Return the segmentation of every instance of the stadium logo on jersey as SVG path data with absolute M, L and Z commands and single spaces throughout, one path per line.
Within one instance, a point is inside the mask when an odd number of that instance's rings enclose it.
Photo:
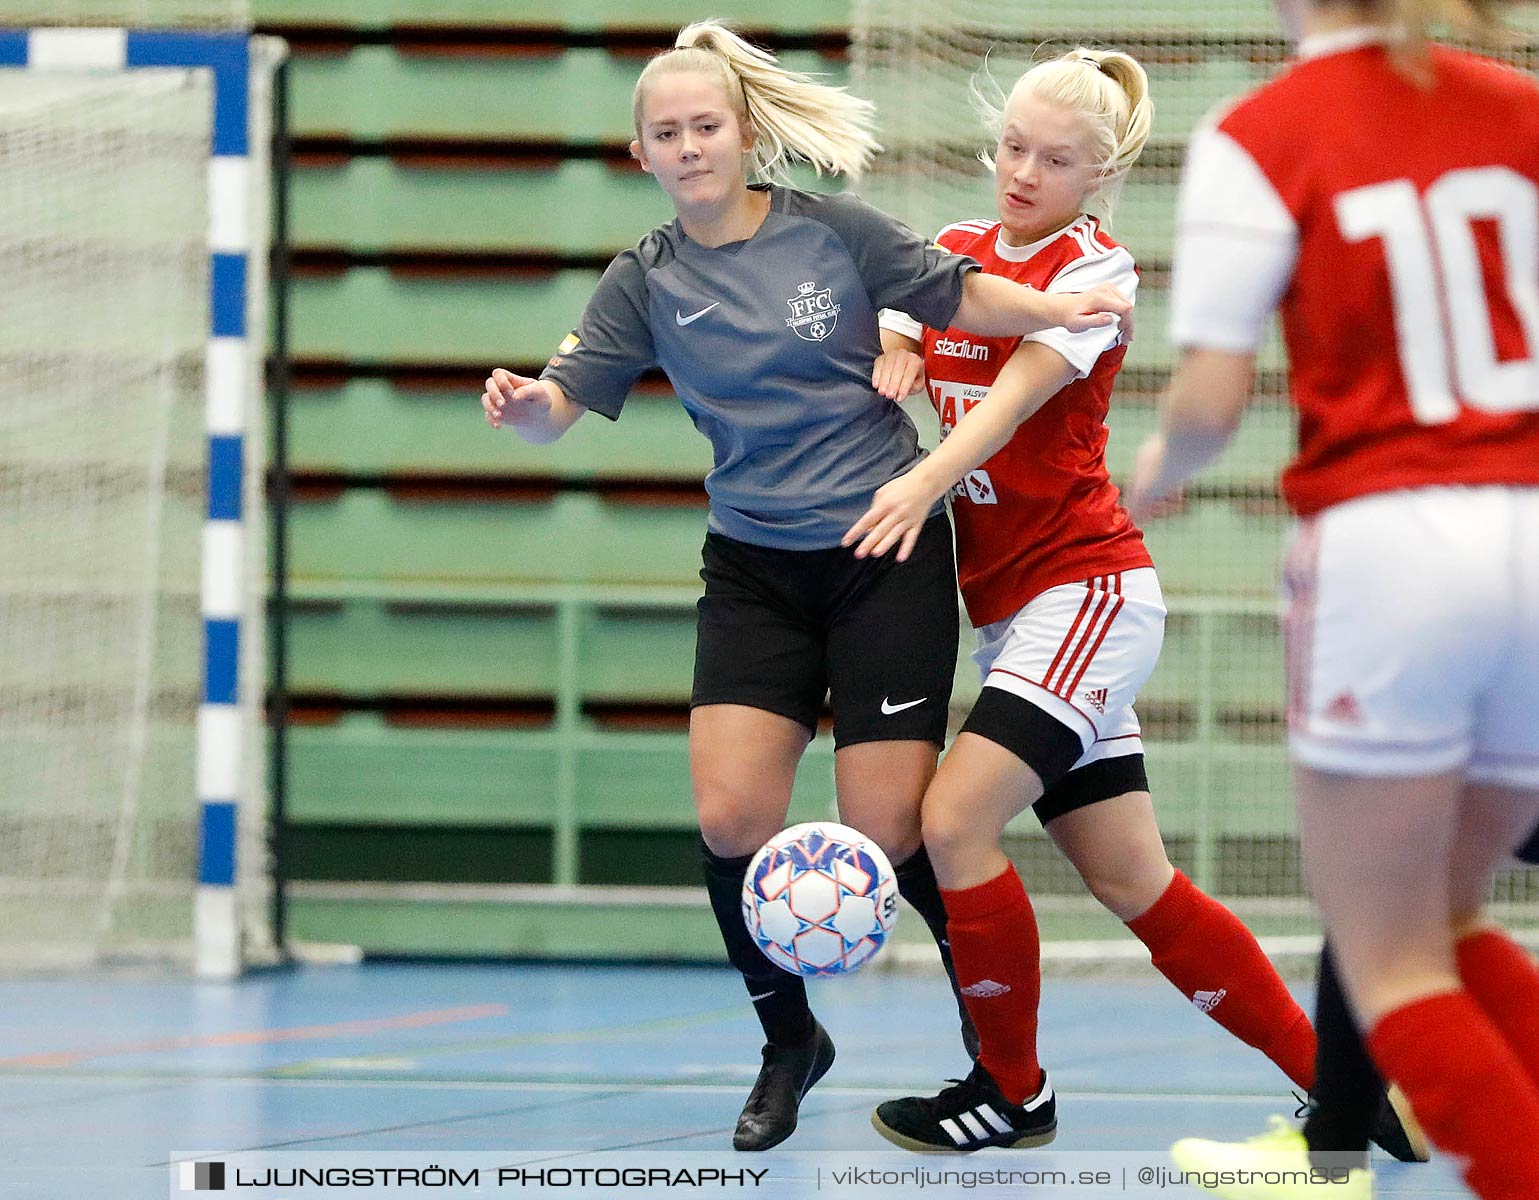
M 993 998 L 1005 995 L 1012 990 L 1009 986 L 989 979 L 985 979 L 959 989 L 962 995 L 977 998 Z
M 989 356 L 989 350 L 987 346 L 975 344 L 965 339 L 959 340 L 942 338 L 935 341 L 934 348 L 936 355 L 956 357 L 971 360 L 986 360 Z
M 1199 1010 L 1205 1013 L 1211 1013 L 1227 995 L 1227 989 L 1220 988 L 1212 991 L 1198 990 L 1193 993 L 1192 1002 Z
M 797 296 L 787 300 L 793 315 L 786 319 L 786 323 L 802 340 L 821 341 L 833 331 L 841 306 L 832 302 L 832 288 L 819 290 L 817 283 L 809 281 L 800 284 Z
M 1106 688 L 1089 689 L 1083 694 L 1083 698 L 1088 705 L 1104 715 L 1107 692 Z
M 958 499 L 967 499 L 978 504 L 998 504 L 997 495 L 988 472 L 983 470 L 975 470 L 968 473 L 952 487 L 952 493 Z

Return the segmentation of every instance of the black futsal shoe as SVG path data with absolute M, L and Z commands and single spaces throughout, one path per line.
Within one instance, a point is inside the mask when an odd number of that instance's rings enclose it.
M 763 1065 L 738 1120 L 733 1139 L 734 1149 L 749 1151 L 767 1150 L 788 1138 L 797 1126 L 799 1104 L 807 1092 L 829 1069 L 835 1058 L 834 1044 L 826 1031 L 814 1018 L 814 1033 L 803 1046 L 789 1047 L 766 1044 L 763 1049 Z
M 1005 1099 L 982 1064 L 976 1064 L 969 1076 L 933 1097 L 910 1097 L 884 1102 L 873 1111 L 872 1124 L 884 1138 L 904 1148 L 921 1152 L 969 1152 L 987 1147 L 1036 1147 L 1052 1142 L 1056 1134 L 1056 1100 L 1045 1070 L 1038 1093 L 1020 1106 Z

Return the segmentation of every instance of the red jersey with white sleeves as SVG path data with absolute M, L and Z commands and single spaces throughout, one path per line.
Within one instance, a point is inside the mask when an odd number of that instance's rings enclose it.
M 1401 75 L 1370 29 L 1305 42 L 1302 61 L 1225 111 L 1194 138 L 1181 194 L 1171 334 L 1182 345 L 1241 351 L 1255 349 L 1267 314 L 1280 307 L 1299 425 L 1299 452 L 1281 480 L 1292 509 L 1304 516 L 1366 493 L 1443 484 L 1539 485 L 1539 84 L 1513 70 L 1462 51 L 1431 49 L 1431 87 Z
M 1022 340 L 1042 342 L 1060 353 L 1079 375 L 1019 426 L 1007 444 L 953 487 L 952 510 L 957 538 L 959 583 L 971 622 L 979 627 L 1008 618 L 1049 587 L 1152 564 L 1140 532 L 1121 505 L 1105 466 L 1106 418 L 1114 379 L 1126 353 L 1119 331 L 1111 326 L 1073 335 L 1061 327 L 1018 338 L 982 337 L 954 328 L 921 330 L 929 393 L 940 418 L 942 438 L 985 395 Z M 1066 229 L 1023 248 L 1000 242 L 1000 222 L 970 221 L 948 226 L 936 240 L 944 249 L 974 258 L 987 271 L 1048 292 L 1074 292 L 1109 283 L 1131 298 L 1138 287 L 1136 267 L 1130 253 L 1104 233 L 1096 219 L 1082 216 Z M 883 324 L 918 338 L 918 323 L 884 315 Z

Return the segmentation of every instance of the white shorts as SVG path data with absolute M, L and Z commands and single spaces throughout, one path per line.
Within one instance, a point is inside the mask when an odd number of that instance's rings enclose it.
M 1101 759 L 1143 752 L 1140 727 L 1132 706 L 1135 696 L 1154 669 L 1162 644 L 1166 610 L 1155 569 L 1145 567 L 1054 587 L 1036 596 L 1011 617 L 977 629 L 978 646 L 973 655 L 984 686 L 999 688 L 1026 700 L 1080 735 L 1083 751 L 1075 769 Z
M 1435 487 L 1375 494 L 1331 507 L 1296 526 L 1284 569 L 1284 631 L 1291 755 L 1314 769 L 1370 777 L 1430 775 L 1463 768 L 1472 781 L 1539 788 L 1539 488 Z

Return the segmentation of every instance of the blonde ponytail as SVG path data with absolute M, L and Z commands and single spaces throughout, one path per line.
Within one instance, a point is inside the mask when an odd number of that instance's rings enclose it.
M 1379 0 L 1372 8 L 1391 34 L 1394 55 L 1401 69 L 1413 78 L 1430 83 L 1426 58 L 1428 44 L 1438 27 L 1447 29 L 1454 37 L 1474 42 L 1498 45 L 1511 39 L 1512 31 L 1501 19 L 1502 10 L 1508 6 L 1507 0 Z
M 812 76 L 782 68 L 772 54 L 744 40 L 719 20 L 706 20 L 686 26 L 677 36 L 674 48 L 653 57 L 642 71 L 633 94 L 633 119 L 640 138 L 646 86 L 659 75 L 673 71 L 698 71 L 719 77 L 738 118 L 755 137 L 749 160 L 749 171 L 763 180 L 782 182 L 788 178 L 788 164 L 795 159 L 809 163 L 817 171 L 858 177 L 880 147 L 874 136 L 875 105 L 840 88 L 818 82 Z
M 1381 0 L 1378 6 L 1386 23 L 1408 44 L 1420 47 L 1429 39 L 1435 27 L 1445 26 L 1456 36 L 1481 41 L 1500 40 L 1510 32 L 1501 20 L 1500 11 L 1507 6 L 1506 0 Z
M 1090 120 L 1099 155 L 1100 182 L 1091 206 L 1109 217 L 1122 183 L 1144 149 L 1152 128 L 1153 106 L 1146 72 L 1136 59 L 1121 51 L 1078 47 L 1036 64 L 1018 79 L 1010 95 L 1023 91 L 1082 114 Z M 1005 101 L 986 67 L 972 82 L 973 103 L 996 139 L 1002 129 Z M 995 167 L 991 153 L 978 156 L 991 170 Z

